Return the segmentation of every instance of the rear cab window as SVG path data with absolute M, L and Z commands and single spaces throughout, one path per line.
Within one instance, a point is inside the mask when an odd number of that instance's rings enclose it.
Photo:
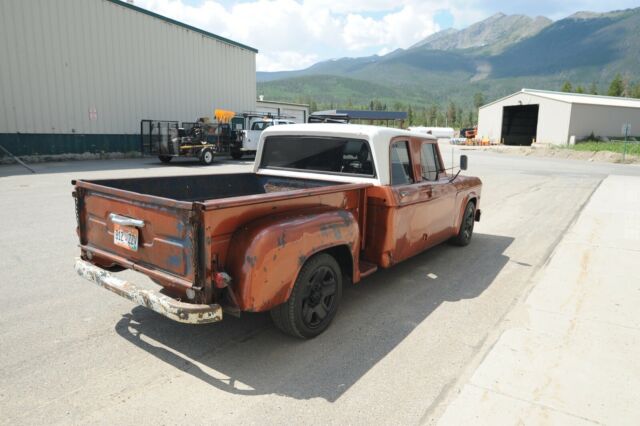
M 260 168 L 316 172 L 367 177 L 376 177 L 374 162 L 368 140 L 334 137 L 288 136 L 270 136 L 265 139 L 260 164 Z
M 397 141 L 392 143 L 391 150 L 390 166 L 391 168 L 391 185 L 402 185 L 415 183 L 412 174 L 412 167 L 410 157 L 409 146 L 408 141 Z

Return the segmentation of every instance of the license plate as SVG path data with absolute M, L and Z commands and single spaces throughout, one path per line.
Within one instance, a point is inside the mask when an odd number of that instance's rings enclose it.
M 132 251 L 138 251 L 138 229 L 134 227 L 125 226 L 114 224 L 114 244 L 125 248 Z

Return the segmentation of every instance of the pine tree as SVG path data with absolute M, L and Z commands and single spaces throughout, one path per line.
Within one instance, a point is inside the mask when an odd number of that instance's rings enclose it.
M 434 126 L 438 116 L 438 107 L 434 105 L 433 105 L 429 108 L 428 113 L 428 123 L 430 126 Z
M 455 104 L 451 101 L 448 108 L 446 117 L 447 119 L 447 126 L 453 126 L 456 121 L 456 117 L 457 109 Z
M 569 81 L 565 81 L 561 88 L 561 91 L 564 92 L 572 92 L 573 90 L 571 83 Z
M 608 91 L 608 95 L 611 96 L 621 96 L 624 92 L 625 88 L 624 87 L 624 83 L 621 75 L 617 73 L 615 77 L 612 81 L 609 87 Z
M 581 85 L 578 85 L 575 90 L 575 93 L 583 93 L 585 92 Z
M 598 95 L 598 91 L 595 83 L 594 81 L 591 85 L 589 92 L 589 93 L 594 95 Z
M 480 92 L 478 92 L 474 94 L 474 105 L 476 109 L 480 108 L 485 102 L 484 95 Z

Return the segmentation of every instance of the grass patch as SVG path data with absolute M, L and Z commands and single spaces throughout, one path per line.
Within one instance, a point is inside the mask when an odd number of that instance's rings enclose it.
M 568 148 L 578 151 L 587 151 L 594 152 L 607 151 L 622 154 L 624 149 L 624 141 L 611 141 L 607 142 L 603 141 L 586 141 L 584 142 L 579 142 L 572 146 L 568 146 Z M 633 155 L 640 156 L 640 142 L 632 140 L 627 142 L 626 153 L 629 155 Z

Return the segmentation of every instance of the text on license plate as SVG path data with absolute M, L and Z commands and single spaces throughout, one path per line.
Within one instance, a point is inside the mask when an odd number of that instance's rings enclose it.
M 138 229 L 133 227 L 125 226 L 114 224 L 114 244 L 125 248 L 134 251 L 138 251 Z

